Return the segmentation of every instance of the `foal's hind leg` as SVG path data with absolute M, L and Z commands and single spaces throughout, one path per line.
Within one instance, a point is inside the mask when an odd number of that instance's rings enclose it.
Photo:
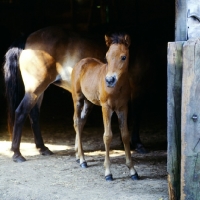
M 43 96 L 43 92 L 38 99 L 37 103 L 35 105 L 31 110 L 29 116 L 30 121 L 32 129 L 34 136 L 34 138 L 36 146 L 39 150 L 40 154 L 45 155 L 51 155 L 53 154 L 44 144 L 40 129 L 39 121 L 40 111 L 40 107 L 42 102 Z
M 87 164 L 84 157 L 84 154 L 82 146 L 82 132 L 88 116 L 93 106 L 93 104 L 86 99 L 83 100 L 83 98 L 78 98 L 75 100 L 74 98 L 74 126 L 76 134 L 75 145 L 76 159 L 79 164 L 80 162 L 80 166 L 83 168 L 87 168 Z
M 23 125 L 30 111 L 33 107 L 37 101 L 37 97 L 35 94 L 31 93 L 26 93 L 20 104 L 16 110 L 15 113 L 15 119 L 13 133 L 12 141 L 12 145 L 11 150 L 15 151 L 14 152 L 13 159 L 14 162 L 22 162 L 26 160 L 21 154 L 19 148 L 20 148 L 20 144 L 22 132 Z
M 121 133 L 122 140 L 124 144 L 125 153 L 126 157 L 126 164 L 128 167 L 130 171 L 130 175 L 133 181 L 134 180 L 138 180 L 139 178 L 137 173 L 135 169 L 134 170 L 133 162 L 131 158 L 130 147 L 129 141 L 130 139 L 128 130 L 127 121 L 127 106 L 124 107 L 120 109 L 121 110 L 116 111 L 118 117 L 119 125 L 119 126 Z

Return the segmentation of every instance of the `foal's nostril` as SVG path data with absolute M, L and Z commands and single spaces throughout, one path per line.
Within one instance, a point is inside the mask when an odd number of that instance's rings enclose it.
M 114 87 L 114 86 L 116 82 L 116 77 L 114 76 L 109 76 L 111 77 L 107 77 L 105 78 L 106 84 L 108 87 Z
M 110 84 L 114 82 L 114 77 L 107 77 L 106 80 L 106 82 Z

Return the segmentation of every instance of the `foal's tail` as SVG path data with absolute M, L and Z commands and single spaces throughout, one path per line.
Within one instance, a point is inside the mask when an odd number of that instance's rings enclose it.
M 25 46 L 26 38 L 28 37 L 23 36 L 12 44 L 6 53 L 5 57 L 4 70 L 4 76 L 6 92 L 7 103 L 8 119 L 8 130 L 11 135 L 13 128 L 15 116 L 15 111 L 19 104 L 21 100 L 24 93 L 24 88 L 23 84 L 19 67 L 19 57 L 21 53 Z

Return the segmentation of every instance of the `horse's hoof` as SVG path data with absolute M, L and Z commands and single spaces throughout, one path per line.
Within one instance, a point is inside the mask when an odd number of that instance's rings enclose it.
M 135 181 L 135 180 L 139 180 L 139 175 L 138 177 L 137 171 L 135 174 L 131 176 L 131 179 Z
M 40 149 L 39 151 L 41 155 L 48 156 L 53 154 L 52 150 L 51 152 L 47 147 L 44 149 Z
M 142 154 L 146 154 L 150 152 L 141 144 L 137 145 L 137 147 L 135 149 L 136 152 Z
M 106 181 L 113 181 L 113 179 L 112 174 L 108 174 L 110 175 L 105 176 Z
M 87 162 L 84 161 L 84 162 L 80 164 L 81 168 L 87 168 L 88 166 L 87 167 Z
M 12 158 L 14 162 L 21 163 L 26 161 L 26 159 L 20 154 L 14 154 Z

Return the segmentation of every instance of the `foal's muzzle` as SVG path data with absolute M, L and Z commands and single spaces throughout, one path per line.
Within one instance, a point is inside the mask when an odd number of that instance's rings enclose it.
M 107 87 L 114 87 L 117 81 L 116 75 L 112 75 L 114 76 L 106 76 L 105 80 L 106 82 Z

